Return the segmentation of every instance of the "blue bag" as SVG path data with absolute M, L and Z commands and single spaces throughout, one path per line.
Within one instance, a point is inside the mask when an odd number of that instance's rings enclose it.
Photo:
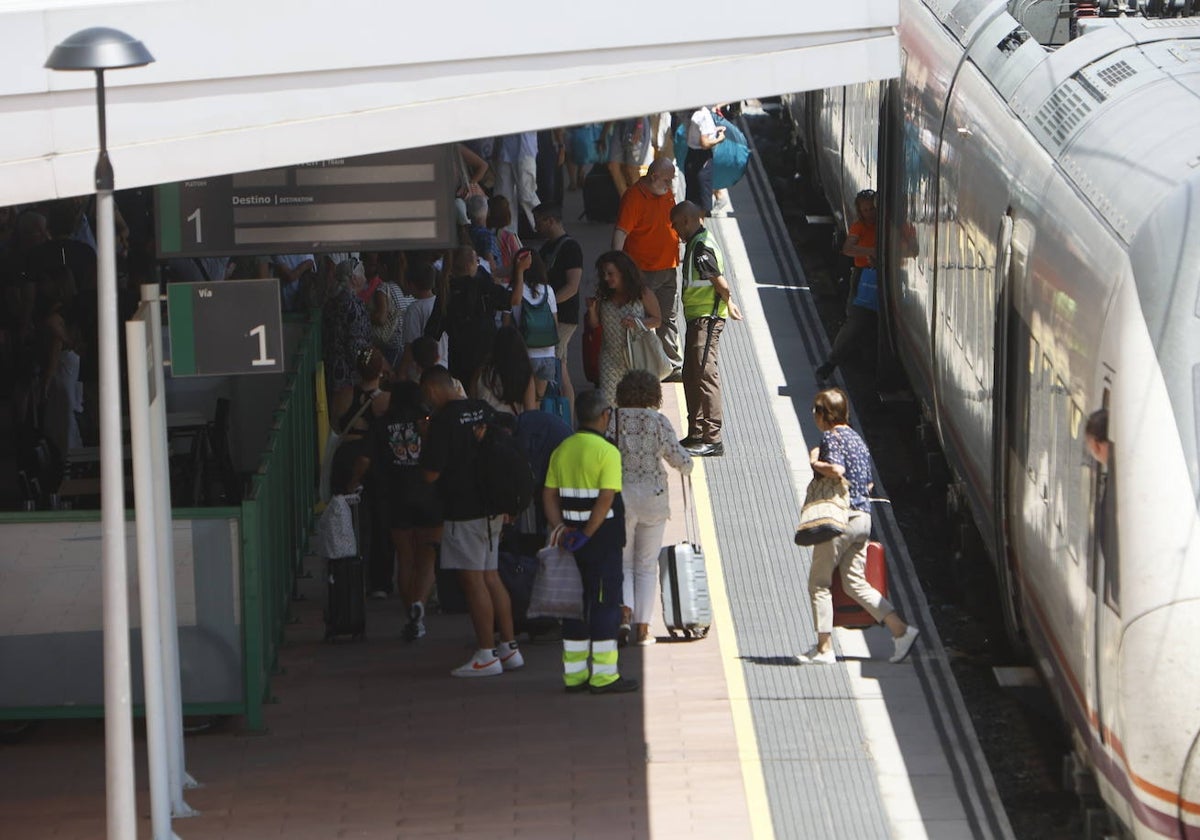
M 568 130 L 568 144 L 572 159 L 577 165 L 584 166 L 602 161 L 597 144 L 601 136 L 602 124 L 592 123 L 574 127 Z
M 564 422 L 568 428 L 571 428 L 571 409 L 569 400 L 561 393 L 562 370 L 561 361 L 556 359 L 556 378 L 554 382 L 549 382 L 540 404 L 540 411 L 556 416 Z
M 713 147 L 713 190 L 727 189 L 739 182 L 744 175 L 747 168 L 750 155 L 749 146 L 744 134 L 732 123 L 723 117 L 714 114 L 715 125 L 726 127 L 725 140 Z M 682 172 L 687 155 L 687 131 L 688 125 L 685 121 L 675 131 L 675 148 L 677 165 Z
M 868 267 L 861 270 L 855 295 L 852 305 L 878 312 L 879 307 L 878 300 L 878 278 L 876 269 Z

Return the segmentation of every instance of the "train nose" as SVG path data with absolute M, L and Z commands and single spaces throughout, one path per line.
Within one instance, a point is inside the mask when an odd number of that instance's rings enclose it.
M 1112 687 L 1120 694 L 1119 714 L 1109 718 L 1117 769 L 1123 764 L 1129 786 L 1126 796 L 1135 823 L 1153 829 L 1156 837 L 1200 837 L 1200 694 L 1195 689 L 1200 683 L 1200 662 L 1195 641 L 1200 638 L 1200 600 L 1188 598 L 1147 611 L 1127 626 L 1120 644 L 1120 678 Z

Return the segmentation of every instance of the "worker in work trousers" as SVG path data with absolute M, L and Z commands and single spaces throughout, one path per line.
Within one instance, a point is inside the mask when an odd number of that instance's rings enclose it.
M 617 643 L 623 588 L 622 550 L 625 538 L 624 507 L 621 497 L 621 455 L 604 436 L 612 409 L 601 392 L 593 390 L 579 394 L 575 407 L 580 430 L 562 443 L 551 455 L 542 498 L 548 524 L 553 530 L 562 525 L 558 545 L 574 553 L 583 583 L 583 618 L 563 620 L 563 642 L 564 684 L 567 692 L 622 693 L 638 690 L 638 681 L 619 676 Z

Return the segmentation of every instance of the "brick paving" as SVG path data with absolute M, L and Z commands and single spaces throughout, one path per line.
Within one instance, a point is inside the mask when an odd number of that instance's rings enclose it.
M 658 617 L 659 645 L 621 650 L 621 672 L 644 681 L 641 693 L 619 696 L 566 695 L 561 688 L 558 642 L 523 644 L 527 668 L 495 678 L 457 681 L 447 673 L 471 654 L 472 631 L 465 615 L 431 615 L 428 637 L 414 644 L 399 639 L 403 620 L 399 601 L 368 601 L 368 638 L 361 642 L 323 643 L 321 582 L 304 580 L 297 624 L 290 626 L 272 691 L 279 702 L 266 707 L 266 734 L 245 733 L 236 719 L 186 741 L 188 770 L 205 785 L 185 797 L 201 815 L 173 823 L 181 840 L 449 838 L 738 838 L 751 836 L 739 758 L 716 633 L 703 641 L 669 643 Z M 104 837 L 104 754 L 102 721 L 47 721 L 22 744 L 0 747 L 0 834 L 6 840 Z M 142 837 L 151 836 L 143 741 L 139 732 L 138 803 Z M 682 517 L 677 509 L 665 539 L 682 539 Z M 669 388 L 666 416 L 677 417 L 675 386 Z

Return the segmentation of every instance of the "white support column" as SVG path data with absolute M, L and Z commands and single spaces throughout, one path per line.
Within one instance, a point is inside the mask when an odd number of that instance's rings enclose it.
M 155 360 L 147 345 L 145 303 L 137 315 L 126 324 L 126 341 L 130 412 L 130 432 L 134 477 L 144 702 L 146 724 L 152 833 L 154 840 L 172 840 L 167 732 L 165 717 L 162 630 L 159 618 L 158 558 L 156 548 L 156 492 L 150 431 L 150 405 L 152 397 L 148 379 Z
M 147 328 L 153 349 L 154 366 L 151 372 L 156 393 L 160 396 L 150 408 L 150 430 L 154 474 L 157 482 L 155 528 L 159 572 L 158 584 L 164 676 L 164 687 L 172 814 L 176 819 L 200 814 L 184 800 L 183 790 L 200 786 L 187 772 L 183 727 L 181 677 L 178 637 L 175 568 L 173 552 L 168 439 L 167 432 L 163 342 L 162 335 L 162 297 L 158 284 L 143 284 L 141 288 L 141 301 L 148 306 Z

